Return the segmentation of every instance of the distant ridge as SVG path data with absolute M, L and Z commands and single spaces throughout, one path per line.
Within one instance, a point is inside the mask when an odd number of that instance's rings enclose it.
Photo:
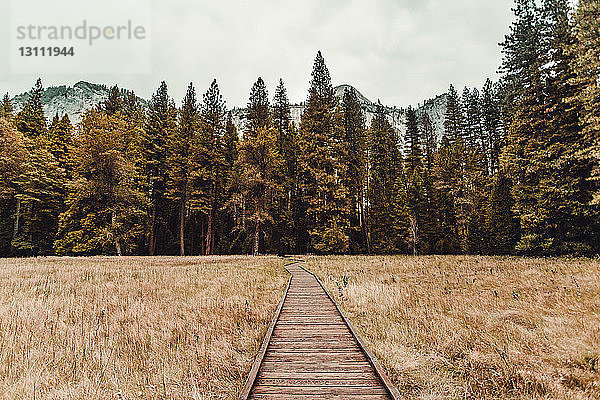
M 72 86 L 63 85 L 45 88 L 42 98 L 42 102 L 47 119 L 53 118 L 57 114 L 62 115 L 67 114 L 74 124 L 79 123 L 84 112 L 98 105 L 107 98 L 110 90 L 107 85 L 80 81 Z M 427 112 L 431 118 L 438 138 L 440 138 L 443 131 L 443 124 L 446 107 L 446 93 L 424 102 L 416 108 L 418 117 Z M 369 125 L 376 110 L 376 104 L 351 85 L 343 84 L 334 88 L 334 95 L 341 100 L 345 91 L 354 88 L 364 112 L 367 125 Z M 402 141 L 405 131 L 406 109 L 402 108 L 386 106 L 385 109 L 391 124 L 398 132 Z M 234 121 L 239 130 L 243 132 L 245 108 L 233 108 L 232 113 Z M 15 96 L 12 100 L 16 111 L 20 111 L 27 100 L 30 92 L 26 92 Z M 291 105 L 292 120 L 299 126 L 304 104 Z M 147 100 L 140 98 L 141 102 L 146 106 Z

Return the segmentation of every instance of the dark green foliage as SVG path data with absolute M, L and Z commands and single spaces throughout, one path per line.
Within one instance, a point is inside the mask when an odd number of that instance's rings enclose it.
M 177 204 L 178 222 L 179 255 L 185 255 L 185 226 L 190 188 L 191 154 L 190 147 L 200 128 L 200 115 L 196 97 L 196 91 L 190 82 L 179 114 L 179 118 L 177 128 L 172 131 L 167 141 L 167 166 L 168 170 L 167 191 L 167 197 Z
M 13 117 L 13 111 L 14 111 L 12 103 L 8 94 L 7 92 L 4 96 L 0 105 L 0 118 L 3 118 L 8 121 L 11 121 Z
M 68 180 L 71 175 L 72 166 L 70 162 L 70 151 L 72 150 L 73 142 L 73 127 L 67 113 L 60 119 L 57 114 L 49 129 L 48 134 L 48 148 L 55 158 L 62 169 L 64 169 Z
M 379 103 L 369 131 L 370 153 L 369 201 L 370 205 L 368 215 L 371 249 L 374 253 L 387 254 L 405 251 L 406 232 L 408 227 L 403 199 L 404 175 L 402 169 L 402 159 L 397 134 L 387 119 L 383 106 Z
M 281 186 L 278 185 L 278 172 L 282 165 L 277 143 L 278 133 L 272 128 L 268 94 L 262 78 L 258 79 L 251 89 L 246 118 L 248 122 L 241 146 L 239 159 L 241 170 L 240 186 L 244 201 L 245 209 L 248 214 L 246 218 L 252 238 L 252 254 L 257 255 L 266 248 L 264 242 L 271 242 L 274 219 L 273 214 L 277 208 L 273 200 L 280 197 Z M 261 237 L 263 242 L 261 247 Z
M 461 106 L 459 97 L 453 85 L 450 85 L 450 87 L 447 98 L 446 110 L 444 122 L 444 133 L 450 144 L 453 144 L 463 137 L 463 133 L 462 128 L 463 126 Z
M 434 127 L 429 115 L 425 112 L 421 118 L 420 126 L 420 130 L 422 138 L 423 146 L 423 153 L 424 165 L 426 174 L 430 176 L 433 168 L 434 162 L 434 156 L 436 152 L 438 147 L 437 138 L 435 134 Z
M 245 133 L 251 135 L 255 135 L 258 130 L 270 127 L 271 125 L 271 118 L 270 107 L 267 89 L 262 78 L 259 77 L 256 83 L 252 86 L 246 116 L 248 127 Z M 282 123 L 282 120 L 277 122 Z
M 436 209 L 436 217 L 438 229 L 433 252 L 441 254 L 455 254 L 460 252 L 460 240 L 458 231 L 457 214 L 455 207 L 456 188 L 458 185 L 456 178 L 456 171 L 455 152 L 446 135 L 444 136 L 439 149 L 436 155 L 436 160 L 433 173 L 434 179 L 433 198 Z
M 165 215 L 170 203 L 166 197 L 166 184 L 168 177 L 167 162 L 168 152 L 167 145 L 168 139 L 176 129 L 177 110 L 173 100 L 169 97 L 166 83 L 162 82 L 149 104 L 147 124 L 143 145 L 145 168 L 146 173 L 149 179 L 151 204 L 151 227 L 149 235 L 149 241 L 148 254 L 155 255 L 157 248 L 162 252 L 167 251 L 171 244 L 166 242 L 172 235 L 169 229 L 169 215 Z
M 22 110 L 17 115 L 15 119 L 15 125 L 19 131 L 29 137 L 33 138 L 44 135 L 47 130 L 47 121 L 44 115 L 42 103 L 43 86 L 42 85 L 41 79 L 38 79 L 35 85 L 30 92 L 29 97 Z
M 193 166 L 190 199 L 191 210 L 195 213 L 198 227 L 196 236 L 202 239 L 200 243 L 195 243 L 197 249 L 201 249 L 202 254 L 213 254 L 218 244 L 218 240 L 224 233 L 217 230 L 218 225 L 215 221 L 219 216 L 217 215 L 224 206 L 226 200 L 223 196 L 226 177 L 223 141 L 227 119 L 226 108 L 216 80 L 214 80 L 203 97 L 200 114 L 201 126 L 200 131 L 193 143 L 191 151 L 192 157 L 191 163 Z
M 224 170 L 224 205 L 220 220 L 223 237 L 218 248 L 218 252 L 228 254 L 234 254 L 247 253 L 249 248 L 248 237 L 244 226 L 245 218 L 243 214 L 244 206 L 244 200 L 240 194 L 241 190 L 241 169 L 238 164 L 240 149 L 240 140 L 238 132 L 233 120 L 231 112 L 228 113 L 223 142 Z
M 503 160 L 509 177 L 514 184 L 513 190 L 516 214 L 520 221 L 522 234 L 517 250 L 529 254 L 542 254 L 587 253 L 597 251 L 597 242 L 591 231 L 597 223 L 597 210 L 590 203 L 593 194 L 587 179 L 591 173 L 592 164 L 578 156 L 578 146 L 585 138 L 580 125 L 580 104 L 563 101 L 576 96 L 577 88 L 572 82 L 576 76 L 571 55 L 566 50 L 573 45 L 573 36 L 568 14 L 569 10 L 567 2 L 563 0 L 543 1 L 541 7 L 526 2 L 515 9 L 516 19 L 513 29 L 503 46 L 505 56 L 504 67 L 504 80 L 514 91 L 509 103 L 505 105 L 511 113 L 506 146 L 503 152 Z M 525 30 L 536 38 L 535 43 L 530 36 L 517 35 L 519 29 Z M 523 50 L 531 50 L 524 60 Z
M 581 109 L 580 121 L 583 137 L 581 144 L 580 157 L 585 161 L 595 166 L 589 179 L 593 190 L 594 204 L 600 204 L 600 169 L 598 165 L 600 158 L 600 83 L 598 79 L 600 75 L 600 3 L 595 0 L 580 0 L 579 5 L 574 17 L 573 43 L 568 50 L 572 57 L 572 63 L 575 74 L 571 82 L 577 89 L 569 100 L 569 104 Z
M 340 179 L 343 174 L 340 154 L 343 149 L 342 135 L 340 131 L 344 129 L 334 121 L 341 116 L 335 114 L 339 112 L 333 93 L 330 75 L 320 51 L 314 62 L 311 85 L 305 111 L 302 117 L 298 144 L 299 184 L 301 203 L 301 213 L 304 217 L 301 228 L 305 233 L 301 239 L 303 243 L 299 246 L 300 250 L 322 253 L 342 253 L 347 251 L 349 246 L 348 231 L 349 227 L 348 214 L 347 193 Z
M 501 148 L 503 147 L 501 116 L 499 104 L 496 91 L 493 86 L 492 80 L 488 79 L 485 84 L 483 89 L 481 101 L 481 114 L 482 144 L 483 150 L 485 154 L 488 173 L 493 175 L 498 172 L 500 165 L 499 157 Z
M 58 229 L 58 217 L 64 207 L 64 190 L 65 174 L 54 157 L 45 148 L 36 146 L 34 142 L 28 142 L 27 149 L 29 153 L 28 160 L 19 182 L 20 192 L 16 195 L 20 202 L 20 225 L 12 242 L 12 246 L 16 254 L 23 255 L 50 255 L 53 251 L 53 245 Z
M 275 177 L 280 189 L 275 196 L 273 216 L 274 220 L 273 235 L 271 243 L 271 251 L 283 254 L 296 252 L 298 243 L 299 209 L 298 168 L 298 148 L 297 131 L 291 119 L 291 111 L 286 89 L 281 78 L 276 89 L 272 107 L 272 119 L 273 127 L 277 136 L 277 147 L 279 155 L 283 163 Z
M 406 148 L 405 153 L 405 160 L 407 168 L 407 176 L 412 175 L 416 170 L 417 174 L 422 174 L 422 156 L 421 133 L 419 129 L 417 116 L 415 110 L 410 106 L 407 111 L 406 124 L 406 131 L 405 144 Z
M 342 160 L 346 171 L 344 184 L 348 191 L 350 218 L 350 253 L 370 253 L 367 225 L 367 195 L 366 191 L 367 185 L 367 153 L 368 147 L 367 133 L 362 109 L 354 89 L 345 90 L 341 105 L 344 135 L 344 150 Z
M 120 89 L 115 85 L 110 89 L 109 94 L 107 100 L 103 102 L 101 106 L 101 110 L 105 112 L 107 115 L 111 116 L 118 112 L 122 110 L 124 106 L 124 100 Z
M 510 180 L 498 172 L 493 179 L 491 192 L 487 206 L 487 218 L 485 222 L 488 234 L 487 235 L 488 242 L 484 248 L 488 254 L 493 254 L 500 255 L 512 253 L 516 244 L 519 239 L 519 221 L 513 213 L 514 200 L 511 193 L 512 186 Z

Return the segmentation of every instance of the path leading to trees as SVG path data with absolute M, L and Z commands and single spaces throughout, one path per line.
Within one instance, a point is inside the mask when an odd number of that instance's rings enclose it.
M 265 339 L 240 396 L 240 400 L 311 399 L 327 400 L 332 399 L 344 399 L 387 400 L 400 398 L 376 360 L 345 316 L 331 298 L 317 278 L 301 266 L 301 262 L 295 262 L 285 266 L 291 275 L 286 292 L 266 335 Z

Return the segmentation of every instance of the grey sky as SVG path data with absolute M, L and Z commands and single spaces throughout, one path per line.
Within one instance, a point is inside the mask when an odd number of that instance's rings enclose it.
M 107 75 L 41 75 L 45 85 L 73 84 L 80 80 L 111 84 L 135 90 L 141 97 L 149 97 L 162 79 L 168 82 L 171 94 L 179 105 L 188 83 L 192 81 L 200 93 L 204 92 L 213 78 L 217 78 L 228 107 L 246 104 L 251 85 L 259 75 L 266 81 L 271 95 L 280 76 L 284 79 L 292 102 L 303 101 L 306 97 L 311 68 L 317 50 L 322 50 L 334 84 L 350 83 L 375 102 L 379 97 L 384 104 L 401 106 L 415 104 L 445 91 L 451 82 L 461 89 L 464 85 L 481 86 L 487 77 L 494 78 L 501 59 L 498 43 L 502 40 L 512 19 L 512 0 L 256 0 L 248 1 L 214 0 L 153 1 L 151 34 L 152 70 L 151 74 Z M 5 70 L 0 76 L 0 89 L 15 95 L 31 87 L 37 75 L 8 75 Z

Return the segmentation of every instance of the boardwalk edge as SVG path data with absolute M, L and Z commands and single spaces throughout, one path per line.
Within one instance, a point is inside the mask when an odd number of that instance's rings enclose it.
M 279 318 L 284 302 L 287 297 L 292 278 L 292 275 L 290 274 L 285 291 L 280 302 L 273 318 L 269 326 L 262 343 L 259 351 L 253 363 L 246 381 L 238 398 L 240 400 L 247 400 L 249 397 L 257 377 L 271 339 L 276 324 Z M 298 263 L 294 262 L 289 264 L 284 265 L 284 268 L 290 265 Z
M 400 400 L 402 399 L 399 392 L 395 387 L 385 372 L 374 354 L 370 350 L 349 319 L 334 298 L 329 293 L 317 275 L 312 272 L 301 265 L 300 266 L 302 269 L 314 277 L 325 292 L 328 297 L 333 303 L 340 314 L 344 322 L 350 330 L 352 334 L 357 341 L 359 346 L 366 356 L 369 362 L 375 370 L 377 375 L 381 380 L 388 394 L 395 400 Z

